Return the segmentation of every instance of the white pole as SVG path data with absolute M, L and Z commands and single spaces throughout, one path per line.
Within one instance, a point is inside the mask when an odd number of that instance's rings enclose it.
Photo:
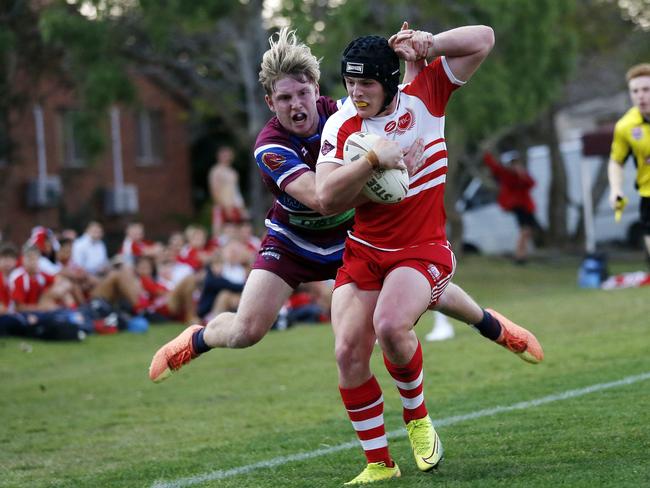
M 36 130 L 37 154 L 38 171 L 37 180 L 38 202 L 45 202 L 46 198 L 47 165 L 44 128 L 44 122 L 43 111 L 41 105 L 36 103 L 33 110 Z
M 584 156 L 581 159 L 581 179 L 583 198 L 583 213 L 585 232 L 585 245 L 587 253 L 594 253 L 596 249 L 595 242 L 594 222 L 593 209 L 593 204 L 591 190 L 591 176 L 589 163 Z

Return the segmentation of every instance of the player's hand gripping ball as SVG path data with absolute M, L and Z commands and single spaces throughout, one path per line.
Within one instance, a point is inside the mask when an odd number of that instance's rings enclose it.
M 373 172 L 363 188 L 363 194 L 374 202 L 387 204 L 399 202 L 405 198 L 409 188 L 409 177 L 406 169 L 387 169 L 379 168 Z M 356 132 L 349 136 L 344 146 L 344 160 L 347 164 L 357 160 L 366 155 L 380 138 L 378 135 L 366 132 Z

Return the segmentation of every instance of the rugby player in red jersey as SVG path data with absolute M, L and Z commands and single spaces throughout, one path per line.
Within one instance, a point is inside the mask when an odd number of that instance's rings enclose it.
M 346 242 L 342 265 L 337 275 L 332 305 L 332 320 L 341 397 L 367 458 L 367 468 L 347 484 L 362 484 L 399 476 L 399 469 L 389 453 L 383 419 L 383 397 L 381 389 L 370 368 L 370 358 L 376 339 L 382 348 L 385 365 L 397 385 L 403 405 L 403 416 L 418 468 L 423 471 L 433 470 L 443 457 L 443 449 L 424 402 L 421 346 L 413 329 L 418 319 L 428 308 L 433 307 L 475 326 L 481 334 L 501 344 L 530 362 L 540 362 L 543 356 L 541 347 L 533 335 L 496 312 L 483 310 L 460 288 L 450 284 L 457 262 L 446 238 L 446 219 L 443 200 L 447 166 L 447 151 L 444 138 L 445 108 L 452 93 L 469 79 L 492 49 L 495 37 L 490 27 L 478 25 L 463 27 L 437 34 L 408 30 L 399 32 L 389 41 L 379 36 L 364 36 L 350 43 L 343 54 L 341 72 L 349 96 L 341 108 L 325 124 L 316 173 L 316 192 L 326 214 L 333 208 L 350 206 L 375 169 L 404 167 L 404 152 L 420 139 L 425 147 L 423 161 L 409 170 L 410 186 L 405 199 L 395 204 L 364 203 L 356 208 L 355 225 Z M 343 147 L 348 137 L 356 131 L 371 132 L 382 136 L 366 157 L 344 164 Z M 434 59 L 410 84 L 399 86 L 399 54 L 407 60 Z

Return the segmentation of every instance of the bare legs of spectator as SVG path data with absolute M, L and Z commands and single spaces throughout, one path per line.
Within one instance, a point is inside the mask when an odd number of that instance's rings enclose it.
M 237 310 L 240 302 L 241 297 L 241 293 L 234 292 L 227 290 L 222 290 L 218 295 L 214 303 L 210 316 L 215 317 L 220 314 L 226 312 L 231 312 Z
M 75 286 L 71 280 L 63 276 L 59 275 L 55 279 L 54 283 L 43 293 L 39 299 L 37 309 L 43 311 L 55 310 L 62 308 L 73 308 L 78 304 L 83 303 L 83 299 L 76 294 L 80 291 Z
M 131 267 L 126 267 L 121 269 L 112 271 L 103 279 L 99 283 L 94 289 L 92 293 L 92 298 L 101 298 L 109 302 L 113 303 L 121 299 L 126 300 L 131 306 L 135 306 L 138 302 L 141 291 L 140 281 Z
M 192 274 L 187 276 L 178 283 L 170 293 L 167 303 L 169 309 L 172 314 L 177 316 L 182 314 L 184 322 L 195 323 L 199 321 L 196 313 L 193 295 L 197 287 L 197 283 L 198 279 L 196 275 Z
M 521 264 L 525 263 L 528 256 L 528 249 L 533 236 L 533 228 L 526 226 L 525 227 L 521 227 L 516 245 L 515 256 L 515 261 Z
M 207 324 L 203 337 L 206 344 L 211 347 L 232 348 L 243 348 L 252 346 L 261 340 L 271 328 L 280 309 L 292 292 L 292 288 L 280 277 L 266 270 L 254 269 L 250 273 L 242 294 L 237 313 L 227 312 L 221 313 Z
M 303 284 L 309 292 L 313 295 L 315 302 L 323 312 L 328 319 L 331 314 L 331 307 L 333 284 L 333 280 L 326 280 L 328 281 L 311 282 Z

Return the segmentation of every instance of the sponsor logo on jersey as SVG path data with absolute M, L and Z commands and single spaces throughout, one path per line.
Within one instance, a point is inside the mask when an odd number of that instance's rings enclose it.
M 642 128 L 640 127 L 636 127 L 632 128 L 632 135 L 633 139 L 637 140 L 637 141 L 641 140 L 643 135 Z
M 265 152 L 262 157 L 262 161 L 266 167 L 272 171 L 276 170 L 283 165 L 286 161 L 285 157 L 276 153 L 270 152 Z
M 405 113 L 401 115 L 397 121 L 389 121 L 384 128 L 385 134 L 391 134 L 394 132 L 399 135 L 403 134 L 415 126 L 415 116 L 413 112 L 408 108 Z
M 306 229 L 328 229 L 336 227 L 349 220 L 354 217 L 355 209 L 351 209 L 342 213 L 327 217 L 319 215 L 315 216 L 308 216 L 289 214 L 289 224 Z
M 364 65 L 361 63 L 347 62 L 346 65 L 346 73 L 348 73 L 363 74 L 364 70 Z
M 335 147 L 334 145 L 329 142 L 330 141 L 325 140 L 322 144 L 321 150 L 321 154 L 324 155 L 326 155 L 332 151 Z
M 265 260 L 269 260 L 273 259 L 278 260 L 280 259 L 280 254 L 274 250 L 272 249 L 266 249 L 262 250 L 261 255 Z
M 432 264 L 427 265 L 427 270 L 432 277 L 436 281 L 440 278 L 441 274 L 441 273 L 438 268 L 434 265 Z

